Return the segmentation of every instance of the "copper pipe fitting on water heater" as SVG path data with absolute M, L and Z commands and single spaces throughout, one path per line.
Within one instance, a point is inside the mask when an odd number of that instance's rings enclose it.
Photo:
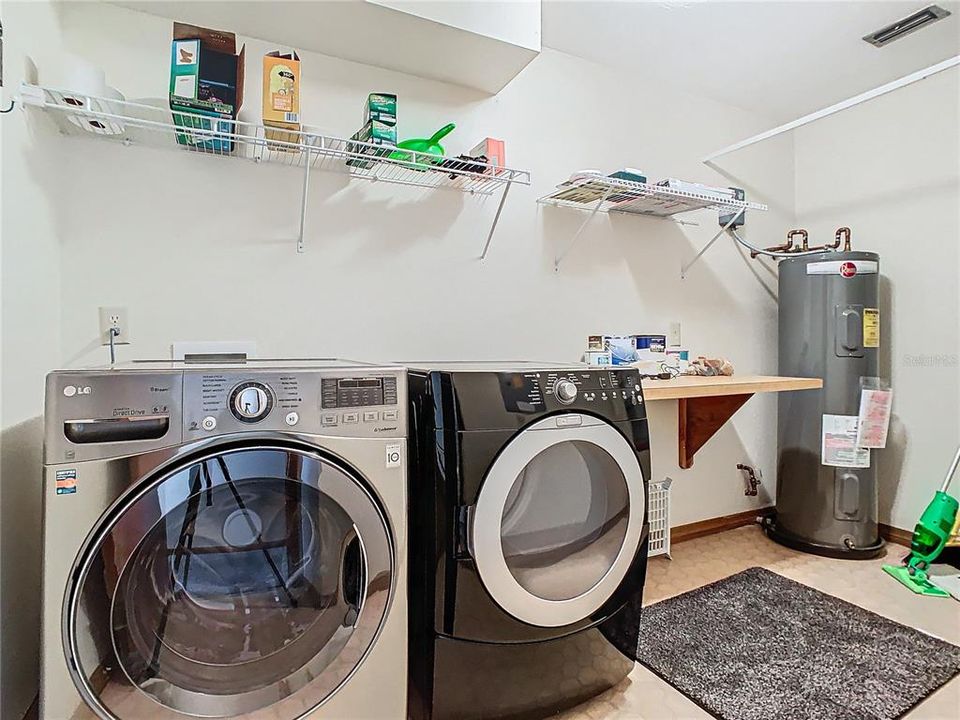
M 849 227 L 841 227 L 836 230 L 835 237 L 835 241 L 832 247 L 835 250 L 839 248 L 842 236 L 844 239 L 844 243 L 843 252 L 851 252 L 851 231 Z
M 842 236 L 846 236 L 845 251 L 850 251 L 850 229 L 847 227 L 840 227 L 835 234 L 835 241 L 832 243 L 827 243 L 822 246 L 810 248 L 814 251 L 836 251 L 840 246 Z
M 808 241 L 808 233 L 805 229 L 801 229 L 790 230 L 787 234 L 787 238 L 792 242 L 792 236 L 797 235 L 801 236 L 801 246 L 798 250 L 798 252 L 805 252 L 809 250 Z
M 793 235 L 802 235 L 804 247 L 806 247 L 807 239 L 807 231 L 802 229 L 795 229 L 787 232 L 786 237 L 786 241 L 784 244 L 765 248 L 763 249 L 768 252 L 790 252 L 794 250 L 793 241 Z M 755 259 L 759 253 L 754 251 L 751 251 L 750 255 L 752 259 Z

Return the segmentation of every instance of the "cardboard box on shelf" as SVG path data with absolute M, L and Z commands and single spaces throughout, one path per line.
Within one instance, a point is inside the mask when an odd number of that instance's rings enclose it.
M 587 364 L 594 366 L 607 366 L 612 365 L 612 357 L 610 351 L 594 350 L 588 350 L 583 354 L 582 361 Z
M 347 143 L 348 152 L 356 154 L 370 155 L 374 157 L 387 157 L 396 149 L 396 141 L 389 138 L 395 138 L 395 131 L 391 131 L 380 123 L 370 119 L 358 132 L 351 136 L 351 140 L 366 144 Z M 347 160 L 347 165 L 364 169 L 372 167 L 372 162 L 353 157 Z M 383 147 L 369 147 L 373 145 Z
M 364 106 L 363 126 L 350 139 L 367 145 L 348 143 L 347 149 L 349 153 L 371 155 L 375 157 L 386 157 L 393 151 L 397 143 L 397 96 L 389 93 L 370 93 Z M 372 166 L 372 162 L 353 157 L 346 161 L 346 165 L 366 169 Z
M 483 155 L 487 158 L 486 163 L 501 168 L 506 166 L 505 157 L 505 141 L 487 137 L 469 151 L 468 155 L 475 158 Z M 492 170 L 490 172 L 496 172 Z
M 635 336 L 629 335 L 588 335 L 587 353 L 595 352 L 606 353 L 610 354 L 610 364 L 615 365 L 628 364 L 634 361 L 637 349 Z
M 300 60 L 296 52 L 284 53 L 278 50 L 266 54 L 263 59 L 262 121 L 265 127 L 265 136 L 268 141 L 278 141 L 288 143 L 298 143 L 300 139 L 300 101 L 301 89 Z M 299 149 L 281 145 L 271 145 L 273 149 L 295 152 Z
M 364 107 L 364 122 L 371 120 L 378 121 L 395 129 L 397 118 L 397 97 L 395 94 L 383 93 L 371 93 L 368 97 Z
M 244 46 L 237 52 L 235 34 L 177 22 L 173 26 L 169 99 L 175 125 L 186 129 L 176 133 L 178 143 L 213 152 L 230 153 L 234 144 L 229 134 L 236 133 L 235 121 L 243 100 L 244 60 Z M 197 129 L 204 132 L 194 133 L 188 129 Z
M 633 336 L 635 340 L 636 349 L 648 349 L 654 352 L 664 352 L 666 345 L 666 336 L 657 334 L 638 334 Z

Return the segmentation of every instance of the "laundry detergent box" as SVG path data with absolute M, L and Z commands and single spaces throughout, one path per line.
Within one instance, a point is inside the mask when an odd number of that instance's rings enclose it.
M 232 152 L 234 143 L 227 133 L 235 133 L 235 121 L 243 100 L 243 88 L 244 46 L 237 52 L 235 34 L 177 22 L 173 26 L 169 99 L 175 126 L 193 129 L 201 132 L 176 132 L 177 143 L 215 152 Z
M 350 139 L 366 145 L 348 143 L 348 152 L 356 154 L 365 154 L 377 157 L 387 157 L 395 149 L 397 142 L 397 95 L 388 93 L 370 93 L 364 106 L 363 117 L 363 126 Z M 372 167 L 373 163 L 354 157 L 347 160 L 347 165 L 366 169 Z
M 263 59 L 262 121 L 265 127 L 265 136 L 268 141 L 276 141 L 297 144 L 300 137 L 300 114 L 301 90 L 300 59 L 295 51 L 284 53 L 278 50 L 266 54 Z M 299 151 L 286 145 L 271 145 L 272 149 Z

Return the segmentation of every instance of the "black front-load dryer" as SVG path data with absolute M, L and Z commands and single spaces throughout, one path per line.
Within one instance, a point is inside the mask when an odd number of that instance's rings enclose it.
M 620 683 L 634 666 L 647 553 L 647 483 L 650 473 L 648 430 L 638 370 L 523 363 L 425 365 L 409 371 L 411 413 L 410 542 L 410 717 L 416 720 L 547 717 Z

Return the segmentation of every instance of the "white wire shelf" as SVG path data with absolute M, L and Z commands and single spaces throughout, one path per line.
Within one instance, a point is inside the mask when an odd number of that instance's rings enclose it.
M 22 105 L 44 111 L 64 135 L 92 137 L 127 146 L 135 145 L 173 149 L 191 153 L 243 159 L 255 162 L 296 167 L 304 171 L 304 201 L 301 208 L 301 227 L 306 209 L 306 188 L 310 172 L 317 170 L 344 173 L 352 178 L 425 188 L 444 188 L 472 194 L 489 195 L 501 190 L 502 198 L 482 255 L 486 254 L 510 184 L 530 185 L 530 172 L 473 161 L 426 154 L 327 135 L 305 127 L 301 130 L 289 130 L 236 120 L 222 119 L 195 113 L 171 110 L 163 99 L 151 104 L 84 95 L 62 90 L 21 83 L 19 100 Z M 303 251 L 302 226 L 297 250 Z
M 540 203 L 591 211 L 632 213 L 664 218 L 700 209 L 709 209 L 718 211 L 757 210 L 766 210 L 768 206 L 707 192 L 695 192 L 648 183 L 644 183 L 615 178 L 598 173 L 579 173 L 557 186 L 555 191 L 538 199 Z
M 683 224 L 697 224 L 675 217 L 681 214 L 705 209 L 716 211 L 729 218 L 727 225 L 705 246 L 704 251 L 730 226 L 748 210 L 766 211 L 768 206 L 737 199 L 732 193 L 728 196 L 725 189 L 712 190 L 704 187 L 703 192 L 623 179 L 592 172 L 575 173 L 570 179 L 562 183 L 552 192 L 538 199 L 539 204 L 573 208 L 589 212 L 569 243 L 555 258 L 554 267 L 558 271 L 562 260 L 570 252 L 593 217 L 599 212 L 633 214 L 671 220 Z M 701 251 L 694 260 L 700 259 Z

